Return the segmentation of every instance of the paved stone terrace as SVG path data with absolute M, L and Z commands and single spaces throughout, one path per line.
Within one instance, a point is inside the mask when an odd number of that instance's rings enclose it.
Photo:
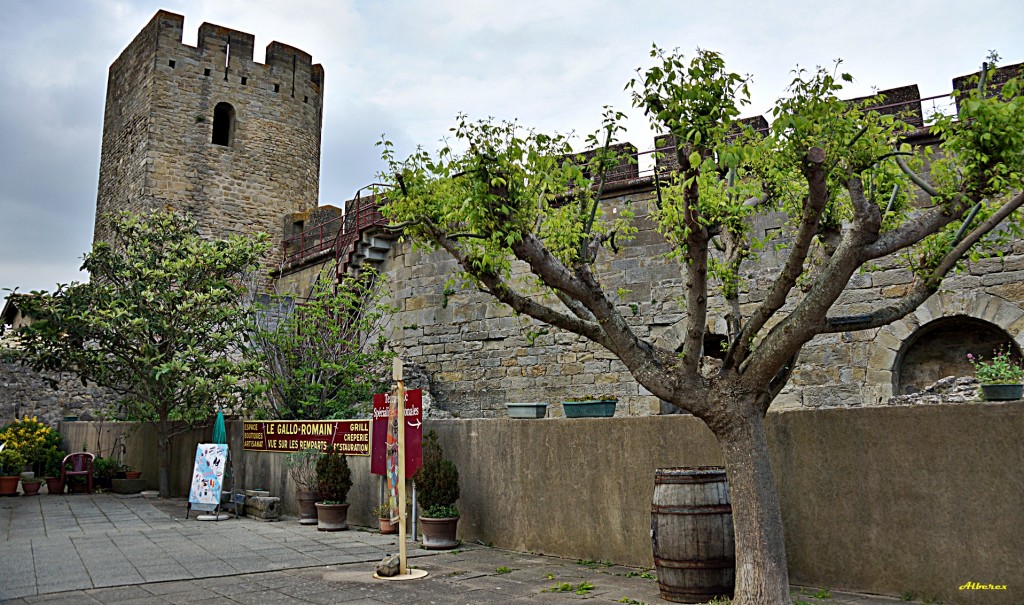
M 664 603 L 658 595 L 657 583 L 643 570 L 596 563 L 590 564 L 469 544 L 450 552 L 431 552 L 409 545 L 410 566 L 428 571 L 427 579 L 389 583 L 371 577 L 377 561 L 398 549 L 394 537 L 358 529 L 335 533 L 319 532 L 292 519 L 271 523 L 243 518 L 210 523 L 184 519 L 185 505 L 183 500 L 153 500 L 105 495 L 89 495 L 0 498 L 0 603 L 101 604 L 299 603 L 328 604 L 570 603 L 585 600 L 593 602 Z M 832 592 L 830 599 L 813 599 L 814 589 L 795 589 L 794 597 L 807 603 L 843 605 L 894 605 L 895 599 Z M 550 591 L 561 583 L 593 585 L 583 594 Z

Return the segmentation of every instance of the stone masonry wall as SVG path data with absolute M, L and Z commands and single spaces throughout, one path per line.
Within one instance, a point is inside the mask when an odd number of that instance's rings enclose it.
M 99 241 L 106 235 L 103 214 L 124 210 L 138 211 L 166 206 L 192 213 L 207 236 L 218 237 L 262 231 L 271 234 L 270 268 L 281 265 L 282 215 L 310 210 L 317 207 L 324 73 L 306 52 L 277 42 L 268 45 L 265 64 L 253 62 L 253 35 L 210 24 L 201 25 L 197 47 L 182 44 L 184 17 L 161 10 L 112 65 L 108 84 L 95 237 Z M 228 145 L 213 144 L 214 108 L 221 102 L 231 104 L 235 115 Z
M 82 420 L 91 420 L 118 400 L 116 394 L 106 389 L 92 385 L 84 385 L 74 377 L 49 375 L 58 381 L 56 389 L 52 388 L 44 377 L 30 369 L 13 363 L 0 361 L 0 425 L 25 416 L 37 416 L 41 421 L 53 427 L 66 416 L 77 416 Z
M 399 309 L 390 323 L 390 336 L 402 358 L 423 366 L 432 378 L 431 389 L 440 408 L 462 417 L 489 417 L 505 415 L 505 403 L 519 401 L 556 402 L 572 396 L 611 394 L 620 399 L 616 415 L 659 414 L 660 401 L 635 382 L 620 361 L 604 349 L 581 338 L 513 315 L 510 309 L 473 290 L 445 286 L 459 268 L 444 252 L 425 253 L 404 242 L 397 245 L 382 267 L 392 291 L 391 303 Z M 969 263 L 966 270 L 947 279 L 943 289 L 912 315 L 885 328 L 819 336 L 805 346 L 789 384 L 773 405 L 773 409 L 885 405 L 893 394 L 894 377 L 911 335 L 937 318 L 964 317 L 985 321 L 1024 345 L 1024 242 L 1016 242 L 1003 258 Z M 617 302 L 619 310 L 640 336 L 675 351 L 683 342 L 685 310 L 681 305 L 685 277 L 678 263 L 663 258 L 669 247 L 647 216 L 653 201 L 651 190 L 641 188 L 622 193 L 606 202 L 612 207 L 632 204 L 639 232 L 633 242 L 622 245 L 617 255 L 603 249 L 595 267 L 607 292 L 628 289 Z M 893 257 L 876 264 L 876 270 L 855 275 L 835 307 L 834 314 L 862 314 L 906 293 L 914 276 Z M 761 300 L 786 252 L 768 249 L 759 260 L 743 267 L 751 287 L 739 296 L 745 318 Z M 713 291 L 709 301 L 708 332 L 725 335 L 725 300 Z M 752 225 L 755 237 L 782 228 L 778 215 L 761 218 Z M 561 406 L 553 405 L 548 414 L 561 415 Z M 782 311 L 793 308 L 795 297 Z

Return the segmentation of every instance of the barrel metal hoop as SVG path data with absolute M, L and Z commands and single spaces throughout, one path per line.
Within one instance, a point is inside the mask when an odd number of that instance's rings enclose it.
M 701 588 L 689 588 L 669 586 L 663 584 L 659 582 L 659 587 L 661 591 L 663 599 L 674 602 L 691 603 L 703 603 L 720 596 L 724 596 L 731 597 L 733 591 L 731 589 L 726 592 L 721 589 Z
M 731 504 L 725 504 L 683 506 L 675 505 L 671 506 L 663 505 L 652 505 L 652 514 L 685 515 L 732 514 Z
M 735 567 L 735 559 L 716 559 L 694 560 L 680 560 L 666 559 L 655 557 L 654 559 L 656 567 L 671 569 L 706 570 L 721 569 L 730 569 Z
M 727 482 L 727 475 L 725 469 L 718 467 L 702 467 L 698 468 L 668 469 L 657 469 L 655 473 L 655 484 L 685 484 Z

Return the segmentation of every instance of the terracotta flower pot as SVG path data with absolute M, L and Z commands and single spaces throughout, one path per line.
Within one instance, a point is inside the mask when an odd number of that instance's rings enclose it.
M 64 483 L 60 477 L 46 477 L 46 479 L 48 494 L 53 495 L 62 495 L 64 491 Z
M 327 504 L 319 502 L 315 504 L 317 512 L 317 527 L 318 531 L 338 531 L 348 529 L 347 518 L 347 512 L 350 504 Z
M 380 533 L 383 534 L 396 534 L 398 531 L 398 523 L 392 522 L 390 518 L 384 517 L 378 518 Z
M 305 525 L 313 525 L 317 524 L 317 515 L 316 500 L 318 496 L 317 492 L 305 490 L 296 490 L 296 497 L 299 508 L 299 523 Z
M 140 479 L 143 472 L 139 471 L 126 471 L 125 474 L 126 475 L 126 479 Z
M 419 524 L 422 535 L 422 544 L 425 549 L 432 550 L 442 550 L 455 548 L 459 545 L 456 536 L 459 517 L 443 518 L 431 518 L 419 516 Z
M 25 496 L 34 496 L 38 494 L 42 486 L 42 482 L 32 481 L 34 482 L 22 482 L 22 488 Z
M 0 476 L 0 496 L 14 496 L 18 493 L 17 489 L 20 481 L 20 476 L 15 475 L 11 476 Z

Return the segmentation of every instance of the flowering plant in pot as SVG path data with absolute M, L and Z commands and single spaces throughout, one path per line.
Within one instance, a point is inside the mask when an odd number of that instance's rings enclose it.
M 381 534 L 392 534 L 397 533 L 398 529 L 397 523 L 392 522 L 391 517 L 392 512 L 389 503 L 385 501 L 373 509 L 372 513 L 378 517 L 379 527 Z
M 12 496 L 17 494 L 17 490 L 20 479 L 19 475 L 26 463 L 24 456 L 18 451 L 12 447 L 6 447 L 6 443 L 0 446 L 0 496 Z
M 49 452 L 60 447 L 61 441 L 61 435 L 34 416 L 26 416 L 22 419 L 13 421 L 5 425 L 0 430 L 0 443 L 5 443 L 7 447 L 17 451 L 25 458 L 25 464 L 32 465 L 32 472 L 38 477 L 43 475 L 46 462 Z
M 967 355 L 969 363 L 974 367 L 976 376 L 981 383 L 981 397 L 986 400 L 1018 400 L 1024 396 L 1024 368 L 1017 362 L 1007 348 L 998 348 L 990 361 L 985 361 L 981 356 Z
M 286 465 L 289 475 L 296 486 L 296 498 L 298 503 L 300 516 L 299 523 L 305 525 L 312 525 L 317 523 L 317 510 L 315 506 L 318 491 L 316 465 L 320 455 L 319 449 L 305 449 L 289 453 L 286 459 Z
M 318 531 L 337 531 L 347 529 L 347 513 L 349 505 L 346 501 L 348 492 L 352 484 L 351 474 L 346 457 L 338 448 L 331 446 L 321 454 L 316 464 L 316 474 L 321 501 L 316 502 L 318 525 Z
M 458 544 L 456 537 L 458 521 L 460 514 L 455 504 L 460 495 L 459 478 L 457 468 L 453 461 L 445 458 L 435 431 L 430 431 L 424 439 L 422 449 L 422 466 L 413 477 L 416 485 L 417 497 L 420 504 L 419 523 L 423 536 L 423 547 L 435 550 L 455 548 Z

